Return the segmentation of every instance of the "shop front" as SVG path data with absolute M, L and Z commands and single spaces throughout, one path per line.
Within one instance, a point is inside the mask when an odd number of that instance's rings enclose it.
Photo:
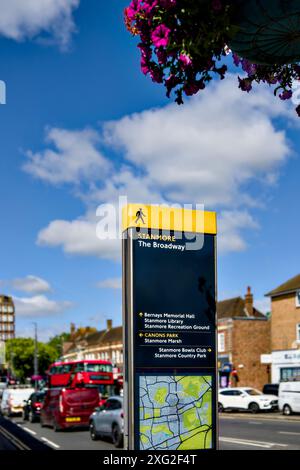
M 287 381 L 300 380 L 300 349 L 292 349 L 294 350 L 289 350 L 273 351 L 271 355 L 272 357 L 271 361 L 272 371 L 272 383 L 278 383 L 283 381 Z

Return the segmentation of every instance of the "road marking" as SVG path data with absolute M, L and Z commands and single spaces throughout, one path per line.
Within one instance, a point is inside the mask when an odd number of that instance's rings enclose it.
M 255 421 L 248 421 L 248 424 L 255 425 L 260 425 L 264 423 L 261 422 L 256 421 L 258 422 Z
M 259 447 L 266 448 L 271 448 L 275 446 L 283 447 L 287 447 L 287 445 L 285 444 L 281 444 L 270 442 L 256 441 L 243 439 L 235 438 L 220 437 L 220 441 L 223 442 L 233 443 L 243 445 Z
M 41 439 L 42 441 L 47 443 L 57 449 L 61 447 L 60 446 L 44 437 L 41 437 Z
M 23 431 L 24 430 L 33 435 L 34 435 L 38 434 L 34 431 L 26 427 L 23 427 Z
M 300 432 L 294 432 L 282 431 L 278 431 L 279 434 L 290 435 L 300 435 Z
M 1 425 L 0 427 L 0 433 L 10 441 L 16 447 L 20 450 L 30 450 L 30 448 L 20 440 L 4 428 Z

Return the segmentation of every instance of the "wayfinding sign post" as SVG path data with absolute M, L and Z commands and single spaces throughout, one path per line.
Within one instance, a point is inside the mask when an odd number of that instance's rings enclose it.
M 217 352 L 216 341 L 216 214 L 212 212 L 168 208 L 157 206 L 145 206 L 132 204 L 123 208 L 123 308 L 125 385 L 124 389 L 125 433 L 125 448 L 132 450 L 192 450 L 215 449 L 217 444 L 216 356 Z

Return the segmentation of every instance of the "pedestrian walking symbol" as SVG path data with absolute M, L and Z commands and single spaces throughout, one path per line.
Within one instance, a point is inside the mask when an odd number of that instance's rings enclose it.
M 144 213 L 143 212 L 142 208 L 138 208 L 140 209 L 136 212 L 136 218 L 135 222 L 136 224 L 141 220 L 143 224 L 145 224 L 144 217 L 146 217 Z

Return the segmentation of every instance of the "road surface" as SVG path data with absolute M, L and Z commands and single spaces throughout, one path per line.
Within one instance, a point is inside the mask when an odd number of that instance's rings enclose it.
M 233 413 L 227 413 L 220 418 L 220 450 L 300 450 L 300 419 L 295 421 L 289 421 L 270 416 L 246 414 L 242 416 L 237 416 Z M 41 428 L 39 423 L 31 424 L 23 421 L 19 416 L 11 420 L 17 424 L 19 428 L 50 447 L 55 450 L 114 450 L 115 448 L 109 440 L 91 441 L 88 430 L 71 430 L 56 433 L 50 428 Z M 9 443 L 0 440 L 0 446 L 10 445 Z
M 228 414 L 228 416 L 220 418 L 220 450 L 243 450 L 241 449 L 249 450 L 300 450 L 300 421 L 287 421 L 279 419 L 257 415 L 254 417 L 251 415 L 246 414 L 242 417 L 238 417 L 233 414 Z

